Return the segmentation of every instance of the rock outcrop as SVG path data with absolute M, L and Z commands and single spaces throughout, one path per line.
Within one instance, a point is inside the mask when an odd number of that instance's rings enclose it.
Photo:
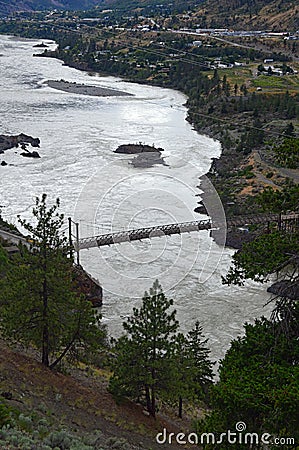
M 299 294 L 299 282 L 297 281 L 283 280 L 276 282 L 269 287 L 268 286 L 267 292 L 268 292 L 281 297 L 287 298 L 294 301 L 298 300 Z
M 38 138 L 34 138 L 28 135 L 22 133 L 18 135 L 8 136 L 10 135 L 0 135 L 0 153 L 4 153 L 4 151 L 13 148 L 17 148 L 20 144 L 21 148 L 26 149 L 26 145 L 30 145 L 29 144 L 33 147 L 39 147 L 40 145 L 40 139 Z
M 98 307 L 102 306 L 103 295 L 102 288 L 98 281 L 96 280 L 83 269 L 82 266 L 75 265 L 73 270 L 74 272 L 74 277 L 77 290 L 84 295 L 87 300 L 91 302 L 94 307 Z
M 25 157 L 36 158 L 40 158 L 40 156 L 38 152 L 36 151 L 31 152 L 26 149 L 26 152 L 22 152 L 20 155 Z
M 137 168 L 147 168 L 157 164 L 167 165 L 162 157 L 160 152 L 144 152 L 140 154 L 139 154 L 135 157 L 134 157 L 130 163 L 132 165 Z
M 43 41 L 41 44 L 37 44 L 32 47 L 36 48 L 48 48 L 48 44 L 47 46 Z
M 119 154 L 138 155 L 130 161 L 130 164 L 137 168 L 148 168 L 154 165 L 158 164 L 167 165 L 164 160 L 161 156 L 161 152 L 165 150 L 162 148 L 157 148 L 153 146 L 148 145 L 139 143 L 140 144 L 122 144 L 113 152 Z
M 149 153 L 153 152 L 157 153 L 160 153 L 165 150 L 161 148 L 157 148 L 153 146 L 148 145 L 139 143 L 140 144 L 123 144 L 118 147 L 114 152 L 114 153 L 125 154 L 130 154 Z

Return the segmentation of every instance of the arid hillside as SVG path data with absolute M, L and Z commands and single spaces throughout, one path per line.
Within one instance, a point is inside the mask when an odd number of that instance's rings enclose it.
M 297 30 L 299 27 L 299 6 L 297 0 L 223 0 L 219 1 L 215 0 L 207 0 L 198 10 L 196 14 L 201 24 L 207 27 L 232 27 L 235 29 L 248 29 Z

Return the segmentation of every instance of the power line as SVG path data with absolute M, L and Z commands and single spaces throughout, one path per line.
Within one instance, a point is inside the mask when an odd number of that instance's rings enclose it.
M 168 57 L 162 52 L 157 51 L 159 50 L 149 49 L 148 47 L 140 46 L 133 45 L 124 40 L 118 39 L 118 42 L 126 46 L 135 50 L 140 50 L 146 53 L 153 54 L 159 56 Z M 175 61 L 179 61 L 206 68 L 210 70 L 210 65 L 206 62 L 202 62 L 191 59 L 184 58 L 180 58 Z M 76 30 L 59 25 L 55 25 L 51 24 L 50 27 L 64 30 L 70 32 L 76 33 L 81 35 L 85 34 L 83 30 Z M 113 32 L 110 30 L 104 30 L 106 34 L 110 34 L 112 38 L 113 37 L 118 37 L 117 33 Z M 99 32 L 103 31 L 98 28 L 93 26 L 89 26 L 88 29 L 93 29 Z M 181 50 L 176 50 L 166 46 L 166 48 L 177 51 L 181 53 L 188 53 Z M 194 57 L 203 58 L 202 56 L 198 55 L 191 55 Z M 137 39 L 136 37 L 130 36 L 131 39 Z
M 151 49 L 130 44 L 124 40 L 118 39 L 118 41 L 126 46 L 135 50 L 140 50 L 146 53 L 151 53 L 159 56 L 168 57 L 164 53 L 157 50 Z M 192 116 L 197 116 L 202 117 L 216 121 L 234 125 L 238 126 L 238 124 L 230 120 L 225 119 L 204 113 L 194 112 L 192 110 Z M 179 61 L 191 64 L 200 67 L 211 69 L 210 65 L 207 63 L 196 61 L 192 59 L 180 58 L 175 61 Z M 246 125 L 245 129 L 251 129 L 253 130 L 266 132 L 269 135 L 277 136 L 282 137 L 287 137 L 284 133 L 275 132 L 275 131 L 266 130 L 262 128 Z M 81 30 L 75 30 L 55 24 L 50 24 L 51 28 L 56 28 L 84 35 L 84 32 Z M 163 45 L 162 47 L 185 54 L 189 52 Z M 110 30 L 103 30 L 108 34 L 112 35 L 112 37 L 116 37 L 117 33 Z M 89 29 L 93 29 L 99 32 L 103 31 L 95 26 L 88 26 Z M 193 56 L 204 59 L 201 55 L 191 55 Z M 131 36 L 131 39 L 138 39 L 136 38 Z M 297 134 L 294 136 L 297 137 Z M 152 104 L 154 103 L 150 102 Z

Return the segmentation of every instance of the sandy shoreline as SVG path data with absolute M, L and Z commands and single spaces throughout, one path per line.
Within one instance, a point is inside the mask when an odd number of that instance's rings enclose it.
M 132 96 L 132 94 L 122 91 L 96 86 L 81 84 L 73 82 L 69 82 L 64 80 L 48 80 L 43 84 L 46 84 L 50 87 L 55 89 L 74 94 L 79 94 L 83 95 L 104 97 L 113 96 Z

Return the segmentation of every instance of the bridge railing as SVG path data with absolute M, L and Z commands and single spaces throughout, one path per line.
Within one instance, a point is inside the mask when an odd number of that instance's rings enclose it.
M 79 240 L 79 250 L 84 249 L 91 248 L 96 246 L 109 245 L 117 243 L 128 242 L 135 240 L 139 240 L 147 238 L 157 237 L 161 237 L 165 235 L 180 234 L 186 232 L 196 231 L 206 229 L 211 229 L 212 223 L 210 219 L 205 220 L 177 223 L 129 230 L 90 237 L 84 238 Z
M 299 220 L 299 214 L 295 213 L 288 214 L 263 214 L 230 218 L 226 221 L 220 221 L 208 219 L 204 220 L 169 224 L 130 230 L 110 233 L 80 239 L 78 244 L 74 245 L 76 251 L 90 248 L 119 243 L 127 242 L 149 238 L 158 237 L 188 232 L 221 228 L 225 227 L 229 228 L 256 224 L 275 222 L 279 223 L 282 221 L 295 220 L 293 219 Z

